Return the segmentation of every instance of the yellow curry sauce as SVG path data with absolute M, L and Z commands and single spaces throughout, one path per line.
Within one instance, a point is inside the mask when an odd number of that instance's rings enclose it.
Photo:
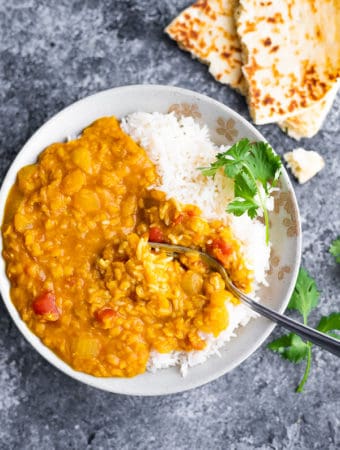
M 113 117 L 100 119 L 85 130 L 80 138 L 66 143 L 53 144 L 41 153 L 37 163 L 22 168 L 8 198 L 3 226 L 4 256 L 11 285 L 11 297 L 22 318 L 33 332 L 52 350 L 75 369 L 97 376 L 116 376 L 129 377 L 144 373 L 151 349 L 160 352 L 200 350 L 206 346 L 201 333 L 211 333 L 217 336 L 228 324 L 226 301 L 237 302 L 226 289 L 219 274 L 210 271 L 201 261 L 192 255 L 182 256 L 179 261 L 171 259 L 163 252 L 155 252 L 148 247 L 147 240 L 167 242 L 202 248 L 222 261 L 236 284 L 246 291 L 250 290 L 253 275 L 245 266 L 236 241 L 228 228 L 220 222 L 208 222 L 201 217 L 199 209 L 192 205 L 180 205 L 173 199 L 167 199 L 164 193 L 151 187 L 157 185 L 158 177 L 155 167 L 143 149 L 121 130 L 117 120 Z

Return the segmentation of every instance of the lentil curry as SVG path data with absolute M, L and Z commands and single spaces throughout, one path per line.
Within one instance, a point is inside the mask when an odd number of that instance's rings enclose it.
M 200 248 L 209 252 L 224 264 L 236 285 L 248 292 L 252 286 L 252 273 L 245 267 L 238 242 L 222 222 L 208 222 L 202 218 L 199 209 L 195 206 L 178 204 L 175 199 L 167 199 L 164 193 L 156 189 L 158 177 L 155 167 L 144 150 L 122 131 L 117 120 L 112 117 L 100 119 L 83 131 L 81 137 L 70 142 L 53 144 L 40 154 L 37 163 L 21 168 L 8 198 L 2 230 L 4 245 L 3 255 L 7 265 L 7 274 L 11 283 L 11 297 L 22 318 L 33 332 L 52 350 L 75 369 L 97 376 L 130 377 L 145 372 L 151 349 L 163 353 L 175 350 L 201 350 L 206 346 L 201 333 L 211 333 L 216 336 L 228 326 L 227 301 L 238 302 L 227 290 L 220 275 L 209 270 L 200 259 L 188 253 L 175 261 L 163 252 L 150 250 L 147 241 L 167 242 Z

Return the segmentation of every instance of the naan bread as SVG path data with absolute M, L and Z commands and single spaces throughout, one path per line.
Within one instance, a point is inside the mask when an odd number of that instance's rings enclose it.
M 239 4 L 238 0 L 200 0 L 183 11 L 165 30 L 171 38 L 175 40 L 182 49 L 190 52 L 192 56 L 209 65 L 209 70 L 216 80 L 229 85 L 243 94 L 247 95 L 247 84 L 242 74 L 242 57 L 240 41 L 236 29 L 234 15 L 235 9 Z M 285 119 L 278 124 L 287 134 L 296 139 L 313 136 L 318 132 L 336 96 L 337 86 L 334 86 L 326 96 L 326 97 L 302 113 Z
M 241 51 L 240 42 L 235 28 L 234 9 L 238 2 L 237 0 L 199 0 L 191 6 L 184 10 L 165 30 L 168 35 L 183 49 L 190 52 L 193 57 L 197 58 L 202 62 L 209 65 L 209 72 L 213 75 L 216 80 L 228 85 L 244 94 L 246 93 L 246 84 L 241 69 Z
M 256 125 L 279 121 L 302 112 L 322 101 L 333 88 L 340 74 L 340 0 L 241 0 L 236 12 L 237 31 L 242 43 L 243 66 L 242 70 L 248 85 L 247 99 L 251 115 Z

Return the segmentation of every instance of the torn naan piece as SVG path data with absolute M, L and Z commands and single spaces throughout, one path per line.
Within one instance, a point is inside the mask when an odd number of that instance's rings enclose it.
M 310 138 L 317 134 L 324 122 L 326 117 L 332 106 L 338 91 L 340 84 L 340 79 L 321 101 L 319 101 L 313 106 L 304 112 L 292 117 L 289 117 L 282 122 L 278 123 L 279 127 L 291 137 L 297 140 L 304 138 Z
M 323 100 L 334 87 L 340 74 L 340 0 L 323 0 L 318 2 L 314 0 L 241 0 L 235 11 L 237 30 L 242 45 L 243 65 L 242 70 L 248 85 L 247 99 L 251 115 L 256 124 L 278 122 L 307 110 Z
M 172 39 L 176 41 L 181 48 L 191 53 L 193 57 L 198 59 L 209 66 L 209 71 L 217 81 L 230 86 L 245 95 L 247 90 L 246 83 L 241 70 L 242 62 L 240 42 L 236 31 L 234 15 L 234 9 L 238 2 L 237 0 L 199 0 L 191 6 L 186 9 L 176 18 L 172 21 L 165 31 Z

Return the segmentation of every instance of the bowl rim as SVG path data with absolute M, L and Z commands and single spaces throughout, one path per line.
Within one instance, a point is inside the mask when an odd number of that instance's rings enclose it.
M 230 364 L 226 368 L 213 371 L 201 381 L 192 382 L 190 386 L 175 386 L 151 393 L 136 389 L 125 389 L 121 391 L 113 389 L 105 385 L 100 385 L 101 377 L 95 377 L 73 369 L 51 350 L 32 332 L 21 318 L 11 299 L 10 293 L 1 281 L 0 286 L 0 292 L 2 299 L 11 318 L 27 342 L 48 362 L 63 373 L 80 382 L 104 391 L 124 395 L 149 396 L 167 395 L 187 391 L 206 384 L 233 370 L 257 350 L 272 332 L 276 324 L 268 321 L 268 325 L 259 338 L 254 341 L 251 346 Z M 0 219 L 2 227 L 6 201 L 12 184 L 11 180 L 13 173 L 17 174 L 16 163 L 19 159 L 30 147 L 32 142 L 44 133 L 45 127 L 52 126 L 61 116 L 75 108 L 111 93 L 123 93 L 127 91 L 146 91 L 158 93 L 175 93 L 192 97 L 215 107 L 221 108 L 238 122 L 240 122 L 246 127 L 260 140 L 266 141 L 263 135 L 248 121 L 238 113 L 225 104 L 212 98 L 207 95 L 198 93 L 192 90 L 170 85 L 148 84 L 132 84 L 106 89 L 82 98 L 70 104 L 44 122 L 31 136 L 25 143 L 8 167 L 0 188 Z M 296 257 L 291 274 L 291 280 L 288 286 L 286 296 L 277 312 L 284 313 L 294 289 L 301 261 L 302 238 L 300 213 L 294 189 L 285 168 L 283 166 L 282 175 L 292 196 L 292 200 L 296 209 L 298 233 L 296 239 Z M 4 259 L 2 255 L 3 247 L 3 236 L 0 232 L 0 280 L 6 278 L 8 287 L 10 284 L 5 269 Z

